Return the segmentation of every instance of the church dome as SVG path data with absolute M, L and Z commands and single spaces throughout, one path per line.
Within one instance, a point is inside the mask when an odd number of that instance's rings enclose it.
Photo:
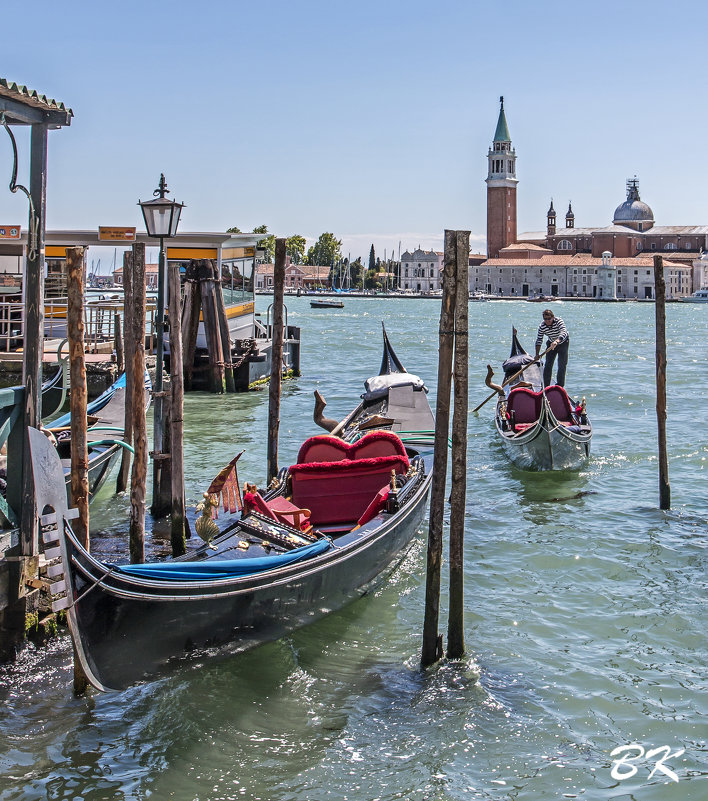
M 638 182 L 636 178 L 627 182 L 627 199 L 615 209 L 613 220 L 613 224 L 624 225 L 629 225 L 648 222 L 653 224 L 654 220 L 653 212 L 647 204 L 640 200 L 638 188 Z
M 623 222 L 654 221 L 653 213 L 650 207 L 645 203 L 640 200 L 629 200 L 629 199 L 617 207 L 614 213 L 613 223 L 618 224 L 622 224 Z

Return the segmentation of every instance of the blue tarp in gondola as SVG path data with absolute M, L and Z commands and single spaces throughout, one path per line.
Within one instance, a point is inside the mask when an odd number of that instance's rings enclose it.
M 310 545 L 304 546 L 285 553 L 271 556 L 228 560 L 209 560 L 197 562 L 191 561 L 141 564 L 113 566 L 114 571 L 135 577 L 171 581 L 197 581 L 226 579 L 245 576 L 290 565 L 316 556 L 328 550 L 332 545 L 329 539 L 323 538 Z

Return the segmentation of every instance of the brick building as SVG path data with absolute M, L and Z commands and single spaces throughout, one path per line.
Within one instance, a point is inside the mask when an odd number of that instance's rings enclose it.
M 607 297 L 607 275 L 616 276 L 616 295 L 620 298 L 650 298 L 654 296 L 653 277 L 653 254 L 663 255 L 668 297 L 684 297 L 699 288 L 704 264 L 703 251 L 708 250 L 708 226 L 656 226 L 652 209 L 641 199 L 637 177 L 627 181 L 627 197 L 615 210 L 610 225 L 576 228 L 574 210 L 569 202 L 564 227 L 557 227 L 557 214 L 552 200 L 546 215 L 546 231 L 516 233 L 516 159 L 501 98 L 501 106 L 493 143 L 488 152 L 487 211 L 488 260 L 470 267 L 470 289 L 505 295 L 530 296 L 543 294 L 588 297 Z

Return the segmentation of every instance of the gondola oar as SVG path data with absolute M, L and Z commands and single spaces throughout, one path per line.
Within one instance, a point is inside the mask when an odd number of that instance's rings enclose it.
M 530 366 L 534 364 L 551 349 L 549 345 L 537 358 L 535 358 L 516 373 L 505 380 L 504 381 L 501 386 L 504 387 L 523 374 Z M 496 396 L 499 392 L 494 391 L 472 411 L 476 412 L 490 400 Z

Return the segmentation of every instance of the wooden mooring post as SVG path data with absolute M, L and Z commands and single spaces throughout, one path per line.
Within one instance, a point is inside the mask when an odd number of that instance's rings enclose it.
M 208 272 L 200 278 L 200 282 L 202 313 L 209 354 L 209 362 L 210 390 L 215 393 L 223 393 L 225 389 L 224 353 L 218 316 L 216 294 L 222 290 L 216 283 L 213 262 L 207 262 Z
M 663 257 L 655 254 L 654 260 L 655 304 L 656 354 L 656 409 L 658 429 L 659 483 L 660 510 L 669 510 L 671 505 L 666 432 L 667 407 L 666 400 L 666 318 L 665 285 Z
M 470 231 L 457 231 L 456 236 L 454 358 L 454 406 L 452 428 L 452 443 L 450 533 L 450 570 L 447 657 L 453 659 L 460 659 L 464 653 L 464 535 L 467 471 L 468 375 L 469 366 L 468 349 L 468 315 L 469 295 L 468 280 Z
M 124 370 L 124 352 L 123 339 L 121 331 L 121 318 L 119 310 L 114 312 L 114 339 L 116 359 L 116 365 L 118 374 L 121 374 Z
M 198 261 L 192 259 L 187 265 L 184 284 L 184 299 L 181 325 L 183 345 L 183 378 L 185 391 L 191 390 L 201 305 L 201 296 Z
M 282 379 L 283 341 L 283 316 L 286 246 L 286 240 L 282 238 L 276 238 L 274 273 L 273 315 L 271 333 L 271 370 L 269 388 L 268 445 L 267 464 L 267 472 L 268 484 L 278 475 L 278 446 L 280 402 Z
M 135 298 L 133 288 L 133 251 L 125 251 L 123 259 L 123 281 L 124 293 L 123 316 L 123 351 L 124 355 L 126 380 L 124 426 L 123 440 L 127 444 L 133 446 L 133 420 L 134 416 L 133 397 L 134 371 L 135 367 L 134 360 L 135 337 L 134 312 Z M 122 449 L 121 462 L 116 484 L 116 493 L 126 492 L 130 474 L 131 454 L 126 448 Z M 141 376 L 139 380 L 142 385 L 145 379 Z M 143 412 L 144 406 L 140 406 L 139 411 Z
M 71 491 L 71 505 L 79 510 L 79 516 L 74 525 L 74 532 L 81 543 L 89 551 L 89 501 L 87 420 L 87 390 L 84 331 L 84 248 L 74 247 L 66 249 L 67 263 L 67 334 L 69 346 L 70 372 L 70 421 Z
M 184 392 L 182 339 L 181 300 L 179 264 L 173 263 L 168 266 L 170 339 L 170 372 L 171 376 L 170 391 L 171 483 L 171 544 L 173 557 L 186 553 L 185 522 L 184 456 L 183 451 L 183 396 Z
M 85 548 L 90 551 L 89 530 L 89 500 L 87 419 L 87 390 L 84 331 L 84 248 L 74 247 L 66 249 L 67 277 L 67 335 L 69 346 L 70 376 L 70 437 L 71 480 L 70 484 L 71 506 L 78 509 L 79 515 L 74 524 L 74 533 Z M 88 680 L 81 666 L 74 646 L 73 673 L 73 690 L 76 695 L 82 695 L 88 688 Z
M 446 230 L 444 244 L 443 290 L 439 331 L 438 385 L 437 387 L 435 441 L 429 519 L 425 607 L 421 664 L 425 668 L 442 657 L 442 636 L 438 634 L 441 570 L 443 543 L 443 524 L 447 470 L 451 377 L 453 350 L 456 295 L 455 288 L 456 258 L 457 243 L 455 231 Z
M 136 242 L 132 248 L 132 274 L 133 298 L 132 329 L 130 334 L 133 381 L 131 389 L 133 414 L 133 441 L 134 453 L 131 477 L 129 542 L 131 564 L 144 562 L 144 550 L 146 494 L 148 459 L 147 426 L 145 411 L 145 388 L 144 384 L 145 364 L 145 321 L 146 313 L 145 276 L 145 244 Z
M 236 392 L 234 372 L 232 364 L 232 346 L 223 296 L 223 289 L 216 275 L 215 296 L 216 310 L 221 342 L 224 364 L 225 390 L 229 393 Z

